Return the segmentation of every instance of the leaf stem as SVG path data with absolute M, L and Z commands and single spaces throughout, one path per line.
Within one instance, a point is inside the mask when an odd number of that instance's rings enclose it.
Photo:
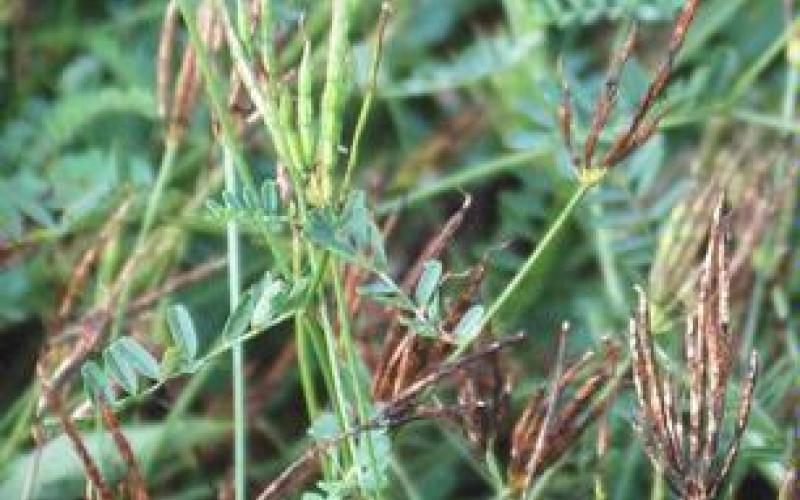
M 243 342 L 238 340 L 233 343 L 231 350 L 232 354 L 233 388 L 234 442 L 234 487 L 236 500 L 244 500 L 246 496 L 246 418 L 245 395 L 244 352 Z M 227 225 L 228 281 L 230 309 L 232 314 L 240 302 L 241 289 L 240 262 L 240 242 L 236 221 L 230 220 Z M 223 166 L 225 177 L 225 190 L 233 194 L 236 190 L 236 174 L 233 162 L 233 155 L 228 147 L 223 147 Z
M 377 76 L 383 47 L 385 30 L 390 11 L 389 5 L 385 2 L 382 6 L 375 37 L 375 46 L 371 63 L 369 78 L 366 91 L 357 121 L 349 151 L 349 156 L 343 180 L 340 187 L 338 201 L 339 205 L 342 205 L 347 195 L 353 171 L 357 162 L 361 138 L 368 118 L 371 105 L 376 93 L 377 85 Z

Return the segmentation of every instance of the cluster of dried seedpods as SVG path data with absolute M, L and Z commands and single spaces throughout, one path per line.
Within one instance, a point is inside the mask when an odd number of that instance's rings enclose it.
M 663 470 L 674 492 L 686 500 L 713 499 L 734 461 L 753 397 L 756 359 L 754 354 L 743 387 L 734 435 L 722 460 L 717 457 L 721 429 L 724 423 L 724 399 L 733 356 L 728 351 L 728 262 L 724 248 L 720 202 L 714 220 L 695 312 L 690 315 L 686 337 L 689 384 L 689 423 L 684 423 L 684 398 L 669 376 L 661 376 L 656 366 L 647 301 L 642 293 L 639 310 L 630 323 L 632 371 L 641 409 L 635 423 L 654 465 Z M 448 360 L 455 349 L 451 338 L 425 339 L 401 325 L 394 317 L 388 324 L 383 351 L 373 369 L 373 399 L 380 404 L 381 413 L 370 425 L 396 426 L 413 419 L 428 418 L 446 419 L 462 428 L 473 445 L 484 446 L 498 432 L 509 411 L 510 378 L 502 371 L 501 349 L 524 338 L 521 334 L 480 347 L 480 339 L 471 353 L 456 360 Z M 508 460 L 508 484 L 511 495 L 522 496 L 533 480 L 556 462 L 590 425 L 607 410 L 620 383 L 618 346 L 606 339 L 603 357 L 588 353 L 563 369 L 566 324 L 559 333 L 558 359 L 551 384 L 534 392 L 511 430 Z M 564 140 L 580 180 L 591 184 L 647 141 L 656 130 L 663 113 L 648 121 L 647 116 L 666 86 L 675 59 L 700 1 L 688 0 L 679 15 L 669 41 L 667 54 L 626 128 L 619 133 L 598 163 L 594 158 L 599 139 L 617 99 L 619 76 L 635 45 L 634 28 L 611 63 L 603 93 L 597 101 L 582 156 L 577 153 L 573 137 L 573 113 L 566 85 L 558 115 Z M 475 298 L 485 269 L 480 265 L 471 270 L 465 291 L 450 307 L 442 326 L 443 333 L 451 330 Z M 409 288 L 419 276 L 422 262 L 438 255 L 463 218 L 467 202 L 427 247 L 403 284 Z M 457 402 L 450 404 L 423 405 L 423 396 L 444 378 L 456 379 Z M 265 490 L 264 499 L 286 488 L 292 474 L 319 457 L 322 447 L 317 446 Z
M 729 297 L 730 277 L 722 215 L 721 200 L 715 211 L 695 307 L 687 317 L 684 338 L 687 382 L 683 385 L 677 377 L 659 370 L 653 347 L 649 306 L 645 295 L 641 290 L 637 315 L 630 321 L 630 339 L 634 381 L 641 411 L 636 421 L 636 428 L 652 461 L 663 471 L 669 484 L 680 497 L 687 500 L 708 500 L 715 497 L 736 456 L 747 421 L 752 401 L 757 369 L 757 354 L 755 350 L 750 355 L 748 373 L 742 382 L 735 428 L 726 451 L 720 452 L 721 433 L 725 420 L 726 395 L 734 358 L 731 346 L 735 345 L 729 331 Z M 685 389 L 688 385 L 688 405 Z
M 592 422 L 607 409 L 612 400 L 619 349 L 610 340 L 606 340 L 603 356 L 587 353 L 563 370 L 568 325 L 564 324 L 559 333 L 559 353 L 555 376 L 547 391 L 543 388 L 533 394 L 512 428 L 506 424 L 510 413 L 511 380 L 502 351 L 525 340 L 526 334 L 519 333 L 492 340 L 487 330 L 475 341 L 469 352 L 453 359 L 458 343 L 449 334 L 477 299 L 486 269 L 486 262 L 480 262 L 467 272 L 460 293 L 448 304 L 439 329 L 442 335 L 434 339 L 426 338 L 399 321 L 395 311 L 383 311 L 384 321 L 371 327 L 387 331 L 379 356 L 366 355 L 366 359 L 373 359 L 372 397 L 379 412 L 374 418 L 335 438 L 317 443 L 263 490 L 258 500 L 281 498 L 290 490 L 299 487 L 313 476 L 325 451 L 350 435 L 376 428 L 394 428 L 414 420 L 441 420 L 461 429 L 476 450 L 484 450 L 501 434 L 510 438 L 511 446 L 507 454 L 509 487 L 512 495 L 523 495 L 531 481 L 562 456 Z M 408 290 L 419 276 L 422 263 L 440 254 L 463 220 L 468 201 L 451 217 L 441 232 L 433 236 L 403 281 Z M 353 293 L 351 300 L 357 301 L 354 312 L 370 305 L 361 303 Z M 349 281 L 354 288 L 359 280 L 354 278 Z M 364 277 L 356 268 L 349 271 Z M 429 397 L 436 391 L 438 398 Z
M 618 97 L 620 75 L 625 63 L 631 56 L 636 41 L 636 31 L 635 26 L 631 29 L 626 39 L 611 61 L 604 84 L 604 88 L 596 102 L 588 134 L 585 140 L 582 155 L 577 152 L 573 134 L 573 114 L 569 88 L 565 83 L 558 115 L 561 132 L 573 166 L 579 177 L 590 183 L 598 175 L 624 160 L 639 147 L 649 140 L 656 131 L 665 112 L 660 112 L 655 118 L 647 119 L 649 114 L 667 85 L 676 58 L 696 13 L 700 0 L 687 0 L 677 18 L 668 43 L 667 53 L 661 62 L 654 78 L 640 99 L 627 127 L 617 133 L 610 146 L 599 161 L 595 160 L 596 149 L 602 132 L 607 125 Z
M 348 436 L 374 427 L 394 427 L 415 419 L 443 419 L 460 427 L 476 448 L 486 447 L 497 433 L 509 433 L 508 484 L 513 495 L 523 495 L 533 480 L 564 455 L 590 425 L 607 411 L 619 386 L 619 347 L 608 339 L 601 355 L 587 353 L 572 363 L 565 363 L 566 324 L 558 333 L 558 358 L 551 383 L 533 393 L 512 427 L 506 426 L 511 385 L 501 350 L 524 339 L 521 333 L 494 341 L 480 337 L 470 353 L 450 360 L 456 348 L 451 338 L 424 339 L 401 324 L 390 313 L 382 352 L 373 365 L 372 397 L 381 410 L 376 418 L 348 432 Z M 676 493 L 686 500 L 705 500 L 715 497 L 735 458 L 753 397 L 756 359 L 753 354 L 749 372 L 743 384 L 735 430 L 726 451 L 720 455 L 720 436 L 724 421 L 725 394 L 733 360 L 729 350 L 727 301 L 729 276 L 719 207 L 714 220 L 695 310 L 687 321 L 686 342 L 688 400 L 679 388 L 681 379 L 660 373 L 655 360 L 647 302 L 642 294 L 638 313 L 631 323 L 632 372 L 641 408 L 635 423 L 650 457 L 663 472 Z M 620 132 L 599 161 L 594 160 L 596 149 L 617 98 L 619 76 L 634 47 L 635 33 L 633 29 L 611 63 L 604 90 L 597 102 L 582 154 L 577 154 L 573 134 L 573 114 L 567 87 L 558 113 L 562 132 L 576 171 L 584 181 L 624 160 L 655 133 L 661 116 L 648 120 L 647 116 L 666 85 L 675 58 L 700 0 L 688 0 L 675 23 L 667 54 L 628 125 Z M 168 112 L 169 67 L 177 15 L 174 2 L 170 2 L 159 58 L 159 110 L 169 121 L 168 140 L 178 142 L 201 83 L 195 54 L 190 46 L 185 51 L 171 107 Z M 313 446 L 265 489 L 259 498 L 276 498 L 313 476 L 324 449 L 339 442 L 338 438 Z M 484 263 L 472 268 L 462 294 L 450 305 L 440 330 L 450 332 L 476 298 L 485 270 Z M 419 276 L 422 263 L 440 254 L 464 217 L 468 202 L 432 240 L 403 283 L 409 288 Z M 214 49 L 221 44 L 222 33 L 204 1 L 198 28 L 204 43 Z M 454 403 L 431 402 L 426 396 L 446 380 L 456 381 Z M 147 496 L 134 462 L 130 463 L 134 495 Z M 63 425 L 68 433 L 72 428 L 54 393 L 48 390 L 51 409 L 66 419 Z M 360 271 L 351 268 L 348 289 L 352 291 L 363 277 Z M 235 85 L 229 103 L 232 110 L 239 99 L 239 85 Z M 103 412 L 112 430 L 120 428 L 109 412 Z M 350 293 L 352 313 L 359 309 L 359 298 Z M 683 415 L 688 402 L 688 422 Z M 119 448 L 126 448 L 123 436 Z
M 598 421 L 611 405 L 625 375 L 621 370 L 619 346 L 605 338 L 602 356 L 589 351 L 570 364 L 565 361 L 565 344 L 569 327 L 565 323 L 558 333 L 557 359 L 551 382 L 533 392 L 513 426 L 507 426 L 511 382 L 500 351 L 523 340 L 525 335 L 517 334 L 494 341 L 478 340 L 471 352 L 453 361 L 447 358 L 456 349 L 451 339 L 424 339 L 406 327 L 392 326 L 394 341 L 387 345 L 373 370 L 373 396 L 381 411 L 373 420 L 347 434 L 379 427 L 395 427 L 413 420 L 426 419 L 444 420 L 458 427 L 477 448 L 482 449 L 499 433 L 508 433 L 507 480 L 510 495 L 522 497 L 533 482 L 566 453 L 592 423 Z M 640 292 L 639 308 L 630 322 L 631 375 L 640 406 L 633 424 L 655 466 L 662 471 L 674 493 L 684 500 L 710 500 L 715 498 L 737 455 L 753 398 L 757 360 L 755 351 L 751 354 L 748 372 L 742 383 L 734 428 L 725 448 L 721 444 L 725 423 L 725 402 L 733 364 L 728 308 L 729 264 L 725 244 L 724 220 L 721 201 L 715 211 L 695 307 L 688 315 L 685 336 L 686 369 L 672 371 L 686 374 L 685 380 L 658 367 L 647 298 Z M 277 498 L 313 475 L 308 472 L 317 465 L 323 451 L 341 440 L 344 436 L 316 445 L 268 487 L 260 498 Z M 483 264 L 472 268 L 463 292 L 452 303 L 444 323 L 452 326 L 475 298 L 484 270 Z M 433 390 L 455 386 L 455 401 L 449 403 L 427 397 Z

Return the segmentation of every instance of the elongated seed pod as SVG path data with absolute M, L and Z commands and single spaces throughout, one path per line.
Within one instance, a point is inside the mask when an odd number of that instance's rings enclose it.
M 342 127 L 344 102 L 346 97 L 347 75 L 345 62 L 348 56 L 348 33 L 349 27 L 348 0 L 333 0 L 332 20 L 328 44 L 328 57 L 325 83 L 320 111 L 320 135 L 317 179 L 320 199 L 318 202 L 327 203 L 332 193 L 331 177 L 337 161 L 338 151 Z
M 314 152 L 316 145 L 316 130 L 314 120 L 314 105 L 312 92 L 313 88 L 313 76 L 311 68 L 311 55 L 310 42 L 306 41 L 304 44 L 303 51 L 298 73 L 298 85 L 297 118 L 300 137 L 303 165 L 304 169 L 310 168 L 313 162 Z

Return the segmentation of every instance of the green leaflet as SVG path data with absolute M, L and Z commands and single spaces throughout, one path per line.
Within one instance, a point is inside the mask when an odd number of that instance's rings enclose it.
M 439 284 L 442 274 L 442 265 L 440 261 L 434 260 L 424 262 L 423 271 L 416 287 L 414 296 L 417 306 L 424 307 L 429 303 Z
M 185 306 L 178 304 L 170 307 L 167 311 L 167 320 L 170 332 L 175 343 L 183 356 L 185 361 L 190 362 L 196 358 L 198 350 L 198 346 L 197 335 L 191 318 Z

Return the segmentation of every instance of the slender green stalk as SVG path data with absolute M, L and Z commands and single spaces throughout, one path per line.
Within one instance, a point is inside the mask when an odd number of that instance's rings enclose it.
M 0 463 L 8 463 L 11 458 L 28 436 L 30 431 L 30 423 L 35 411 L 37 398 L 32 386 L 20 397 L 8 413 L 7 417 L 3 417 L 3 427 L 10 423 L 12 417 L 15 423 L 11 430 L 10 434 L 0 448 Z
M 772 62 L 776 57 L 780 55 L 790 37 L 794 31 L 800 24 L 800 18 L 798 18 L 786 28 L 783 34 L 776 39 L 745 72 L 743 72 L 736 82 L 730 95 L 729 103 L 735 103 L 748 89 L 750 89 L 758 77 Z
M 134 254 L 141 249 L 147 236 L 153 225 L 158 208 L 160 206 L 165 188 L 172 174 L 178 145 L 175 141 L 167 141 L 165 147 L 161 163 L 156 181 L 148 199 L 140 229 L 134 249 Z
M 377 77 L 383 45 L 385 30 L 389 14 L 389 8 L 387 4 L 384 4 L 381 11 L 375 36 L 376 36 L 375 45 L 366 92 L 364 98 L 355 129 L 349 152 L 349 157 L 344 177 L 339 190 L 339 204 L 343 203 L 348 191 L 353 171 L 357 162 L 361 139 L 369 114 L 372 102 L 376 93 L 377 85 Z
M 243 342 L 235 341 L 231 349 L 232 355 L 233 389 L 234 441 L 234 479 L 235 499 L 240 500 L 246 499 L 246 425 L 244 351 Z M 239 304 L 241 289 L 239 236 L 236 221 L 230 220 L 227 225 L 228 280 L 230 311 L 233 312 Z M 223 148 L 223 163 L 226 191 L 233 194 L 236 190 L 236 174 L 233 162 L 233 157 L 228 148 Z
M 307 413 L 310 421 L 317 417 L 318 411 L 316 391 L 312 374 L 309 352 L 308 337 L 308 332 L 304 327 L 304 323 L 305 319 L 303 311 L 298 311 L 294 318 L 295 338 L 300 376 L 301 384 L 305 400 Z M 292 269 L 294 280 L 300 280 L 302 269 L 302 247 L 298 228 L 293 228 L 292 233 Z
M 334 391 L 332 395 L 338 423 L 340 429 L 344 431 L 350 428 L 347 410 L 347 399 L 345 393 L 338 360 L 338 353 L 336 347 L 336 341 L 324 297 L 320 295 L 319 300 L 320 315 L 323 329 L 326 354 Z M 346 441 L 347 442 L 349 454 L 351 459 L 349 463 L 353 464 L 357 453 L 357 448 L 354 436 L 349 435 Z
M 295 339 L 300 377 L 307 413 L 309 421 L 313 421 L 319 413 L 316 392 L 309 355 L 310 349 L 307 332 L 303 329 L 304 313 L 299 310 L 294 319 Z
M 344 346 L 347 366 L 355 399 L 359 425 L 367 422 L 369 418 L 366 396 L 363 392 L 362 384 L 359 375 L 358 355 L 350 327 L 349 314 L 340 275 L 343 266 L 331 265 L 340 332 L 339 337 Z M 365 437 L 373 473 L 378 468 L 371 433 L 367 432 Z M 359 486 L 363 475 L 359 473 Z
M 409 500 L 423 500 L 423 497 L 413 483 L 408 473 L 400 462 L 393 454 L 389 465 L 394 473 L 402 489 L 405 498 Z
M 664 475 L 663 471 L 660 467 L 656 467 L 655 474 L 654 474 L 650 500 L 664 500 L 665 496 L 664 479 Z
M 358 374 L 355 345 L 352 338 L 347 306 L 339 273 L 341 266 L 333 265 L 331 266 L 339 326 L 339 336 L 346 352 L 346 361 L 348 365 L 348 370 L 356 402 L 360 423 L 367 422 L 367 413 L 366 404 Z
M 144 245 L 148 235 L 155 221 L 155 216 L 162 201 L 164 192 L 173 171 L 178 144 L 173 141 L 166 141 L 161 163 L 154 187 L 148 198 L 140 229 L 130 258 L 135 258 L 144 251 Z M 132 283 L 130 277 L 122 284 L 111 329 L 110 337 L 114 338 L 118 336 L 122 327 L 126 307 L 130 296 Z
M 625 298 L 622 282 L 612 248 L 612 240 L 610 232 L 607 228 L 599 226 L 594 228 L 595 241 L 595 245 L 601 272 L 605 286 L 606 293 L 616 312 L 624 317 L 628 312 L 628 307 Z M 603 206 L 598 200 L 589 206 L 593 216 L 599 221 L 603 215 Z
M 586 193 L 592 184 L 584 183 L 580 183 L 576 189 L 568 202 L 542 238 L 521 268 L 487 310 L 483 320 L 484 327 L 506 303 L 517 290 L 525 278 L 529 274 L 556 236 L 561 230 L 567 220 Z

